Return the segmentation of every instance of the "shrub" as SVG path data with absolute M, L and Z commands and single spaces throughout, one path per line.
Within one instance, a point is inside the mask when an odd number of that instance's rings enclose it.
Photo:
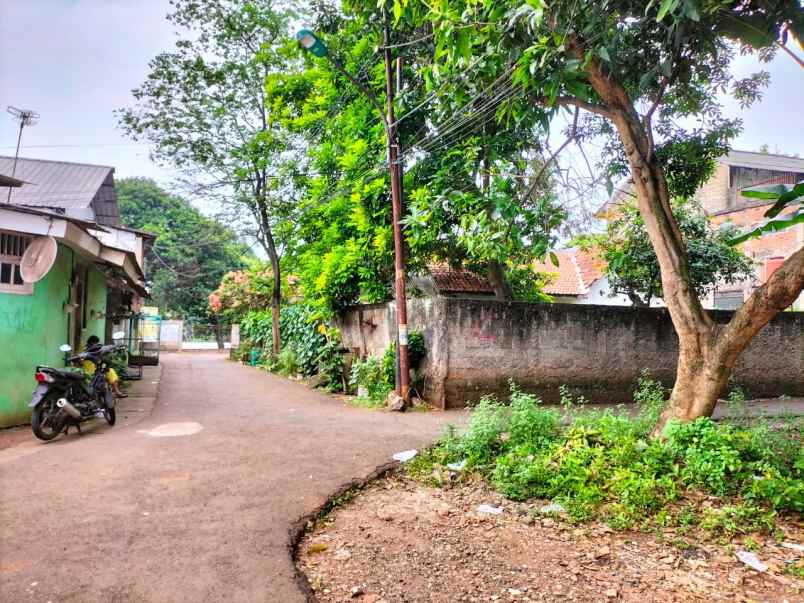
M 663 409 L 666 401 L 666 391 L 661 382 L 654 380 L 648 370 L 644 369 L 641 373 L 637 381 L 637 387 L 633 394 L 634 400 L 639 410 L 639 415 L 637 427 L 639 432 L 646 434 L 650 432 L 656 424 Z
M 334 328 L 323 329 L 326 340 L 324 345 L 320 349 L 316 359 L 319 373 L 323 375 L 326 379 L 324 386 L 329 392 L 343 391 L 344 387 L 343 378 L 343 359 L 340 353 L 341 345 L 340 334 L 338 330 Z
M 298 359 L 293 348 L 289 347 L 285 347 L 280 352 L 277 358 L 276 365 L 276 370 L 282 374 L 288 376 L 293 376 L 299 373 L 299 368 Z
M 466 458 L 468 466 L 473 467 L 490 463 L 502 449 L 503 443 L 500 436 L 507 427 L 506 409 L 491 397 L 484 397 L 477 405 L 468 422 L 466 431 L 458 441 L 453 451 Z
M 424 338 L 421 332 L 412 329 L 408 334 L 408 352 L 409 368 L 413 370 L 417 369 L 426 352 Z M 396 375 L 396 343 L 394 340 L 386 349 L 381 358 L 382 375 L 385 382 L 392 387 L 395 385 Z
M 366 406 L 379 406 L 384 402 L 393 385 L 388 385 L 383 378 L 381 365 L 380 361 L 373 357 L 369 357 L 364 360 L 357 360 L 353 362 L 350 377 L 350 383 L 355 389 L 361 386 L 367 389 L 367 396 L 362 400 L 357 401 Z
M 702 527 L 713 533 L 729 534 L 771 528 L 776 512 L 804 512 L 804 455 L 796 428 L 775 429 L 763 421 L 752 427 L 737 427 L 703 418 L 689 423 L 669 423 L 664 441 L 647 436 L 666 394 L 662 385 L 643 374 L 636 396 L 643 412 L 636 419 L 610 411 L 580 413 L 562 426 L 560 410 L 541 406 L 538 400 L 512 385 L 509 406 L 487 397 L 478 404 L 462 433 L 450 429 L 427 458 L 444 463 L 466 459 L 467 467 L 488 478 L 497 490 L 514 501 L 545 497 L 560 502 L 573 520 L 587 520 L 597 515 L 619 530 L 651 520 L 665 526 L 674 517 L 670 504 L 686 491 L 699 490 L 722 498 L 726 506 L 708 511 L 701 520 Z M 698 520 L 689 510 L 681 512 L 676 520 L 686 529 Z
M 282 342 L 282 350 L 289 349 L 294 352 L 299 373 L 308 376 L 317 373 L 321 353 L 328 343 L 326 331 L 319 329 L 321 323 L 317 321 L 314 309 L 302 303 L 282 306 L 280 313 L 280 335 Z M 272 314 L 270 309 L 250 312 L 243 317 L 241 324 L 241 333 L 253 346 L 270 350 L 272 339 Z

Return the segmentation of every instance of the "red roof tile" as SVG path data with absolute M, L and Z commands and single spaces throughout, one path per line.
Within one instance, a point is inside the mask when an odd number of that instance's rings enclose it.
M 557 267 L 548 256 L 544 262 L 534 262 L 535 271 L 555 275 L 555 279 L 544 288 L 544 292 L 550 295 L 580 295 L 585 294 L 591 285 L 604 275 L 606 265 L 604 260 L 596 254 L 592 252 L 571 249 L 555 252 L 559 262 Z
M 446 267 L 431 267 L 430 271 L 437 288 L 440 292 L 451 293 L 478 293 L 489 294 L 493 293 L 493 288 L 487 279 L 468 270 L 464 269 L 453 269 Z

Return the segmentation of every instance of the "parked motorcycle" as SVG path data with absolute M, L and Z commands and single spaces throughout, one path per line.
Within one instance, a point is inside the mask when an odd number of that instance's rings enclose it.
M 125 350 L 125 346 L 117 344 L 109 345 L 96 344 L 84 352 L 68 358 L 68 364 L 80 364 L 89 359 L 97 368 L 89 380 L 83 371 L 74 371 L 44 366 L 36 366 L 35 379 L 38 383 L 29 406 L 33 408 L 31 423 L 33 432 L 39 439 L 47 441 L 53 439 L 63 431 L 67 432 L 72 425 L 81 432 L 80 423 L 96 418 L 104 418 L 109 425 L 114 425 L 116 420 L 115 399 L 106 378 L 106 373 L 109 366 L 109 357 L 114 353 Z M 73 349 L 66 343 L 60 347 L 61 352 L 69 353 Z M 113 335 L 113 340 L 123 339 L 125 333 L 120 332 Z

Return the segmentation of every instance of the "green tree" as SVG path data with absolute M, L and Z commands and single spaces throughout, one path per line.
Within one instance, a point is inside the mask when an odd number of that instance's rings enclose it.
M 663 294 L 679 338 L 679 362 L 672 396 L 657 426 L 657 434 L 669 419 L 690 420 L 711 413 L 742 351 L 774 315 L 794 301 L 804 286 L 804 249 L 790 256 L 782 267 L 739 308 L 728 325 L 716 325 L 702 307 L 694 283 L 682 233 L 672 211 L 671 197 L 689 196 L 711 170 L 713 155 L 725 148 L 740 125 L 721 118 L 718 94 L 728 90 L 744 105 L 757 99 L 769 76 L 764 72 L 735 82 L 728 71 L 737 41 L 745 52 L 757 51 L 764 60 L 780 47 L 794 55 L 784 43 L 789 39 L 801 40 L 804 33 L 804 12 L 799 2 L 754 0 L 737 3 L 725 0 L 595 1 L 566 0 L 521 2 L 510 0 L 394 0 L 394 14 L 418 16 L 433 25 L 436 51 L 442 62 L 468 67 L 475 57 L 500 56 L 515 70 L 509 80 L 521 87 L 533 110 L 541 113 L 546 124 L 565 108 L 580 109 L 589 114 L 585 121 L 597 134 L 610 137 L 605 153 L 612 176 L 629 170 L 641 215 L 660 267 Z M 681 118 L 700 125 L 690 131 L 679 126 Z
M 247 250 L 231 230 L 202 214 L 186 200 L 168 193 L 151 180 L 143 178 L 124 178 L 116 181 L 121 223 L 129 227 L 143 230 L 158 235 L 155 243 L 148 251 L 146 258 L 146 276 L 151 285 L 153 298 L 164 315 L 189 319 L 215 320 L 208 307 L 208 296 L 218 285 L 225 273 L 242 267 Z
M 280 259 L 286 241 L 276 239 L 278 234 L 286 234 L 291 225 L 295 205 L 294 162 L 285 155 L 287 144 L 282 132 L 271 128 L 270 108 L 263 84 L 269 74 L 287 69 L 292 62 L 282 45 L 286 43 L 288 24 L 293 15 L 291 3 L 247 2 L 240 0 L 174 0 L 168 19 L 182 34 L 174 50 L 161 53 L 150 62 L 150 71 L 144 83 L 133 91 L 137 104 L 119 113 L 122 128 L 130 137 L 151 141 L 156 159 L 183 170 L 196 189 L 204 191 L 205 196 L 233 206 L 238 214 L 246 212 L 255 226 L 248 231 L 258 240 L 271 262 L 274 281 L 272 304 L 273 312 L 273 350 L 279 352 L 279 308 L 281 297 Z
M 653 299 L 663 297 L 659 263 L 649 238 L 644 221 L 633 203 L 626 203 L 619 207 L 617 216 L 610 221 L 607 234 L 597 238 L 597 245 L 607 263 L 607 277 L 613 294 L 626 294 L 635 305 L 649 306 Z M 673 203 L 673 212 L 681 231 L 689 260 L 691 283 L 699 297 L 703 297 L 719 284 L 724 283 L 731 284 L 748 279 L 754 274 L 751 260 L 729 244 L 736 231 L 731 228 L 714 229 L 701 207 L 693 202 L 685 200 L 678 200 Z
M 393 278 L 390 189 L 385 162 L 385 133 L 377 111 L 361 88 L 368 89 L 382 105 L 385 85 L 382 57 L 375 49 L 381 45 L 382 14 L 375 6 L 347 3 L 342 11 L 316 10 L 310 26 L 325 40 L 330 52 L 359 83 L 359 88 L 328 61 L 307 57 L 304 71 L 269 76 L 267 86 L 283 125 L 302 140 L 309 172 L 299 220 L 299 243 L 291 260 L 300 275 L 305 295 L 328 313 L 358 300 L 373 302 L 390 298 Z M 461 71 L 435 71 L 434 50 L 425 30 L 410 24 L 397 24 L 391 44 L 405 48 L 401 89 L 397 91 L 395 108 L 406 173 L 404 182 L 406 213 L 403 223 L 409 273 L 422 272 L 431 261 L 461 264 L 488 274 L 500 298 L 511 299 L 510 279 L 521 281 L 521 267 L 544 255 L 555 239 L 555 228 L 563 216 L 552 193 L 550 171 L 541 169 L 532 119 L 499 123 L 493 110 L 484 109 L 484 121 L 456 130 L 461 137 L 421 140 L 429 121 L 448 114 L 433 92 L 447 81 L 463 80 L 460 98 L 468 97 L 493 83 L 476 78 L 470 81 Z M 424 145 L 429 151 L 424 157 L 413 152 Z M 540 171 L 538 187 L 529 180 Z M 433 68 L 425 78 L 419 74 Z

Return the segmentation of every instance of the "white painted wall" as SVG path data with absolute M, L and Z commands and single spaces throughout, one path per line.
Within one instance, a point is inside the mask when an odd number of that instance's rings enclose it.
M 602 277 L 593 283 L 589 288 L 586 294 L 575 296 L 554 296 L 555 303 L 562 303 L 596 305 L 631 306 L 632 302 L 626 295 L 620 294 L 609 296 L 610 288 L 607 277 Z M 651 307 L 665 307 L 665 303 L 660 299 L 655 299 L 650 303 Z

